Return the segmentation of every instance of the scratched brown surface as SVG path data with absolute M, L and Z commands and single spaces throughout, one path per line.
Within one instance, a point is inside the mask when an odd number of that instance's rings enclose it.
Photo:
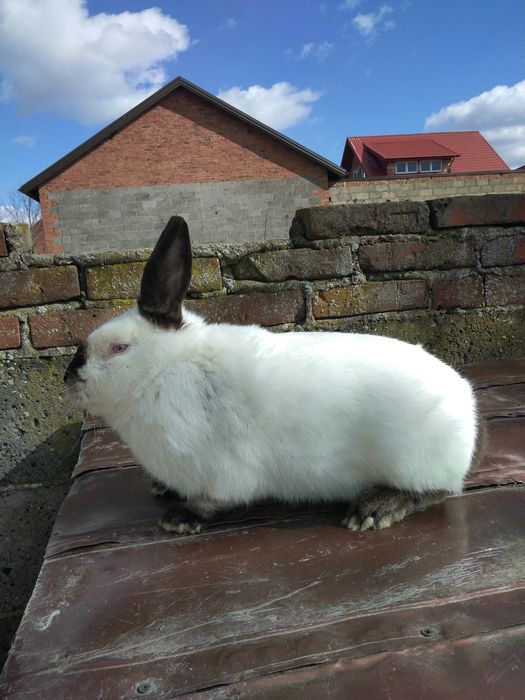
M 96 428 L 84 433 L 81 444 L 80 454 L 76 465 L 73 472 L 73 477 L 77 477 L 87 472 L 104 469 L 125 467 L 137 465 L 137 461 L 127 446 L 123 445 L 115 432 L 107 428 Z
M 0 697 L 19 698 L 239 698 L 477 698 L 516 698 L 522 695 L 525 679 L 525 581 L 525 363 L 524 359 L 464 368 L 474 382 L 489 429 L 488 454 L 469 481 L 470 490 L 387 530 L 355 534 L 339 527 L 344 505 L 292 508 L 279 504 L 264 504 L 230 513 L 199 536 L 174 537 L 160 531 L 156 523 L 167 501 L 150 496 L 147 478 L 112 433 L 88 418 L 81 464 L 56 522 L 41 572 L 0 681 Z

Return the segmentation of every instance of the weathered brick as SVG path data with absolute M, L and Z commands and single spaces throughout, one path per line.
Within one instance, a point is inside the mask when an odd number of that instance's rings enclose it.
M 334 238 L 351 235 L 372 234 L 393 234 L 422 233 L 428 230 L 429 224 L 429 211 L 425 202 L 407 202 L 403 201 L 372 204 L 347 204 L 308 208 L 299 210 L 297 216 L 304 226 L 306 239 L 323 239 Z
M 432 200 L 428 202 L 431 214 L 430 218 L 433 228 L 442 228 L 462 226 L 479 226 L 516 223 L 525 223 L 525 194 L 490 194 L 488 195 L 455 197 Z
M 404 242 L 384 242 L 361 245 L 358 254 L 361 267 L 364 271 L 394 271 L 445 268 L 468 267 L 476 264 L 476 256 L 475 245 L 473 239 L 461 240 L 450 238 L 444 238 L 437 240 L 424 240 Z
M 403 281 L 369 282 L 358 285 L 347 286 L 318 292 L 313 298 L 313 313 L 316 318 L 335 318 L 361 314 L 427 308 L 428 304 L 427 284 L 420 280 L 401 280 Z
M 234 267 L 234 275 L 239 279 L 250 279 L 264 281 L 282 281 L 290 279 L 326 279 L 350 275 L 354 269 L 351 250 L 349 246 L 321 250 L 305 249 L 284 250 L 253 254 L 245 257 Z
M 119 263 L 111 265 L 103 265 L 86 269 L 86 281 L 87 295 L 89 299 L 106 300 L 120 298 L 137 298 L 140 288 L 140 282 L 145 262 L 133 262 L 129 263 Z
M 192 277 L 189 290 L 191 292 L 204 292 L 217 291 L 222 288 L 222 275 L 219 260 L 216 258 L 193 258 Z
M 88 299 L 106 300 L 121 298 L 137 298 L 140 290 L 140 282 L 146 262 L 132 262 L 130 263 L 120 263 L 93 267 L 86 270 L 86 280 Z M 222 286 L 222 279 L 220 266 L 218 258 L 194 258 L 189 292 L 204 292 L 220 290 Z
M 254 324 L 269 326 L 287 323 L 298 323 L 303 321 L 305 317 L 305 308 L 303 294 L 298 290 L 275 293 L 258 293 L 223 296 L 198 300 L 187 301 L 185 305 L 188 309 L 200 314 L 210 322 L 225 322 L 237 324 Z
M 493 266 L 523 264 L 525 263 L 525 236 L 521 235 L 511 235 L 509 236 L 503 236 L 486 242 L 483 246 L 481 253 L 481 260 L 483 265 L 488 266 Z
M 12 271 L 0 273 L 0 308 L 26 306 L 70 299 L 79 296 L 80 292 L 77 269 L 73 266 L 66 266 L 62 267 L 38 268 L 19 271 Z
M 76 345 L 88 336 L 91 332 L 111 318 L 122 312 L 120 308 L 108 308 L 104 309 L 75 309 L 52 312 L 31 317 L 29 321 L 31 339 L 35 349 Z
M 485 296 L 487 306 L 525 305 L 525 273 L 523 269 L 522 270 L 510 271 L 506 274 L 498 275 L 487 274 L 485 278 Z
M 8 255 L 8 251 L 6 241 L 5 235 L 4 228 L 2 224 L 0 224 L 0 257 L 4 257 Z
M 434 309 L 449 308 L 478 308 L 484 306 L 484 297 L 483 282 L 480 276 L 476 275 L 471 275 L 466 277 L 456 278 L 440 279 L 432 284 L 432 305 Z
M 21 344 L 20 327 L 19 319 L 14 316 L 0 316 L 0 350 L 15 348 L 19 347 Z

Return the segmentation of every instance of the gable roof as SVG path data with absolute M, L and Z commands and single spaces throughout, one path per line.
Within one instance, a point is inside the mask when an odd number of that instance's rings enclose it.
M 346 172 L 344 168 L 337 165 L 289 138 L 187 80 L 179 76 L 91 137 L 20 187 L 21 192 L 37 200 L 39 195 L 38 191 L 39 187 L 62 171 L 75 161 L 113 135 L 124 128 L 131 122 L 156 105 L 165 97 L 175 90 L 182 88 L 194 94 L 253 127 L 265 133 L 286 146 L 298 152 L 328 170 L 331 176 L 337 179 L 345 176 Z
M 507 165 L 478 131 L 460 131 L 456 132 L 437 132 L 373 136 L 359 136 L 347 138 L 342 164 L 347 170 L 351 168 L 352 154 L 355 156 L 368 177 L 384 177 L 385 171 L 378 158 L 387 159 L 455 156 L 452 162 L 451 171 L 459 173 L 509 170 Z M 430 147 L 432 142 L 443 149 L 441 153 L 435 152 L 422 154 Z

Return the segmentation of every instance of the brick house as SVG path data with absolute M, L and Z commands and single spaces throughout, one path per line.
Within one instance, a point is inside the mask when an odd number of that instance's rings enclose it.
M 345 175 L 345 170 L 182 78 L 178 77 L 22 186 L 21 191 L 41 203 L 43 226 L 35 241 L 35 252 L 60 252 L 75 253 L 113 249 L 121 250 L 151 246 L 169 217 L 176 213 L 188 218 L 194 243 L 286 238 L 296 209 L 326 202 L 330 185 Z
M 347 137 L 342 160 L 342 165 L 352 179 L 396 177 L 418 177 L 439 174 L 501 172 L 510 170 L 507 165 L 478 131 L 465 131 L 461 132 L 441 132 L 410 134 Z

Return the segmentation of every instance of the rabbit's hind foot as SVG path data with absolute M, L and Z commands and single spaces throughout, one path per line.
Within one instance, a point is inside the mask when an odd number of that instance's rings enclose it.
M 403 519 L 415 511 L 423 510 L 443 500 L 449 493 L 445 491 L 438 491 L 420 494 L 404 491 L 388 486 L 374 486 L 360 493 L 356 499 L 351 503 L 343 520 L 342 525 L 354 531 L 363 531 L 371 529 L 384 529 Z
M 167 532 L 179 534 L 199 534 L 205 523 L 204 519 L 196 513 L 189 510 L 182 505 L 178 504 L 175 506 L 171 507 L 166 510 L 159 520 L 159 525 Z

